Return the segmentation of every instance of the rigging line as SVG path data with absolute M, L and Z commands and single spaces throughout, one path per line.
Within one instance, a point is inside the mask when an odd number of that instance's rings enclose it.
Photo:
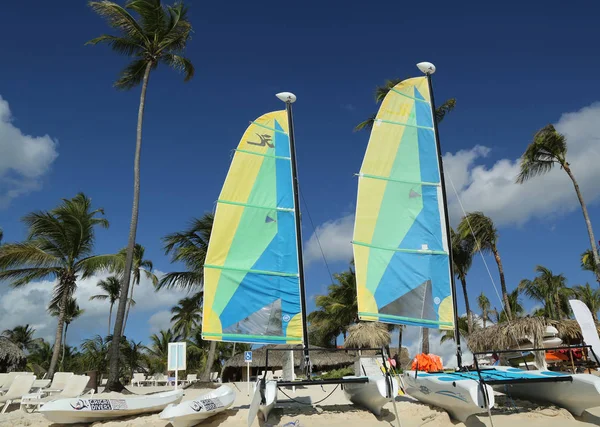
M 305 207 L 305 210 L 309 219 L 309 221 L 313 230 L 313 233 L 315 237 L 323 259 L 328 273 L 332 284 L 334 283 L 334 281 L 329 265 L 327 261 L 319 239 L 317 231 L 313 221 L 306 201 L 303 195 L 303 191 L 299 191 L 300 196 Z
M 463 216 L 466 220 L 474 240 L 477 246 L 478 251 L 481 258 L 484 264 L 495 291 L 497 297 L 501 303 L 501 305 L 507 313 L 510 311 L 510 307 L 505 307 L 503 298 L 501 297 L 486 260 L 481 251 L 481 246 L 478 239 L 476 237 L 472 226 L 469 220 L 463 204 L 450 176 L 447 177 L 453 189 L 461 209 Z M 514 332 L 510 327 L 510 331 L 514 339 L 517 344 L 517 348 L 520 352 L 522 350 Z M 507 314 L 507 321 L 510 325 L 511 320 Z
M 281 387 L 278 387 L 278 390 L 282 392 L 287 398 L 299 404 L 309 406 L 313 406 L 322 402 L 329 398 L 339 387 L 340 385 L 339 383 L 326 397 L 321 400 L 316 402 L 306 403 L 295 399 L 291 397 L 284 392 Z

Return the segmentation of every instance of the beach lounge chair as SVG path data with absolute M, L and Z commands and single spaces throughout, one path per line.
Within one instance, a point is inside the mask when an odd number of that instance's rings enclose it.
M 15 378 L 18 376 L 34 375 L 33 374 L 32 372 L 12 372 L 5 374 L 4 378 L 3 383 L 0 387 L 0 395 L 1 395 L 7 392 Z
M 188 374 L 185 380 L 182 380 L 181 383 L 182 385 L 191 384 L 198 381 L 197 378 L 197 374 Z
M 36 375 L 18 375 L 13 379 L 11 384 L 9 388 L 5 394 L 0 397 L 0 404 L 4 403 L 1 413 L 5 413 L 6 409 L 13 403 L 18 403 L 22 397 L 28 393 L 32 387 L 34 382 L 36 379 Z
M 44 389 L 45 392 L 50 393 L 58 393 L 62 391 L 65 387 L 67 383 L 74 374 L 73 372 L 56 372 L 53 377 L 52 381 L 50 385 L 47 389 Z
M 131 381 L 131 385 L 134 386 L 140 387 L 143 386 L 144 383 L 146 383 L 146 378 L 145 374 L 141 373 L 134 373 Z
M 32 412 L 39 409 L 42 404 L 52 400 L 63 398 L 71 398 L 78 397 L 85 394 L 86 388 L 90 378 L 89 376 L 81 375 L 71 375 L 68 379 L 63 389 L 60 393 L 48 393 L 42 390 L 35 393 L 23 396 L 21 400 L 21 408 L 27 412 Z M 94 394 L 94 389 L 89 389 L 90 396 Z
M 213 382 L 217 382 L 218 378 L 219 372 L 211 372 L 210 375 L 210 381 Z
M 163 374 L 156 374 L 154 377 L 154 384 L 155 386 L 164 385 L 166 386 L 167 385 L 169 381 L 167 376 Z

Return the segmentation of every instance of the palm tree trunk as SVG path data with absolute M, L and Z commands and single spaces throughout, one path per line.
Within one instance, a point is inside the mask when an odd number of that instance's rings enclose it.
M 427 328 L 422 328 L 422 353 L 427 354 L 429 354 L 429 329 Z
M 64 323 L 64 319 L 66 310 L 66 306 L 69 296 L 69 292 L 64 292 L 60 302 L 58 321 L 55 337 L 54 345 L 47 378 L 52 379 L 55 372 L 59 357 L 61 348 L 62 339 Z
M 111 303 L 110 306 L 109 314 L 108 325 L 108 331 L 107 336 L 111 335 L 110 334 L 111 323 L 112 317 L 112 312 L 114 303 Z
M 470 308 L 468 296 L 466 279 L 465 277 L 461 277 L 460 279 L 463 291 L 464 298 L 466 310 L 467 312 L 467 322 L 468 334 L 470 335 L 473 329 L 473 323 L 472 314 Z
M 404 326 L 400 325 L 398 327 L 399 330 L 398 335 L 399 344 L 399 348 L 398 353 L 400 357 L 402 353 L 402 349 L 403 331 L 403 327 Z
M 484 308 L 482 311 L 483 321 L 483 328 L 486 328 L 488 315 L 487 311 L 488 310 Z
M 216 341 L 211 341 L 209 349 L 207 364 L 201 378 L 205 382 L 210 380 L 210 375 L 214 362 L 216 350 Z
M 69 323 L 65 323 L 63 338 L 62 354 L 60 364 L 61 370 L 64 371 L 64 361 L 66 345 L 66 340 Z
M 109 375 L 105 391 L 115 391 L 120 392 L 124 388 L 119 379 L 119 363 L 120 343 L 123 330 L 127 302 L 127 297 L 129 290 L 138 219 L 139 207 L 140 183 L 140 164 L 142 137 L 142 127 L 145 103 L 146 92 L 152 64 L 150 61 L 146 67 L 142 85 L 138 115 L 136 145 L 134 161 L 134 192 L 132 210 L 132 214 L 126 257 L 125 268 L 123 274 L 120 294 L 125 298 L 120 298 L 116 316 L 111 348 L 109 367 Z
M 131 289 L 130 298 L 128 299 L 126 312 L 124 320 L 123 331 L 125 331 L 126 326 L 128 318 L 131 305 L 131 301 L 133 297 L 134 287 L 135 289 L 135 283 L 134 283 L 132 284 L 131 285 Z
M 221 379 L 222 379 L 221 381 L 224 382 L 223 379 L 224 370 L 225 368 L 225 364 L 223 364 L 220 374 Z M 235 343 L 234 341 L 233 345 L 231 357 L 235 356 L 236 341 Z
M 590 242 L 594 263 L 596 267 L 595 271 L 597 280 L 600 282 L 600 260 L 594 235 L 590 218 L 588 213 L 587 208 L 582 195 L 578 184 L 570 168 L 568 163 L 562 165 L 572 181 L 579 201 L 581 206 L 583 215 L 585 220 Z
M 498 266 L 499 273 L 501 285 L 503 300 L 506 314 L 508 321 L 512 321 L 512 313 L 508 296 L 505 279 L 504 272 L 501 259 L 498 251 L 495 245 L 492 247 L 492 251 Z

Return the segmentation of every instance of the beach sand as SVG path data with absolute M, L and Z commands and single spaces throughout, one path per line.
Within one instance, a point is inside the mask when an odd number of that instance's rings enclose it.
M 291 401 L 280 393 L 277 407 L 272 411 L 267 422 L 255 420 L 253 427 L 262 427 L 282 426 L 287 423 L 297 421 L 301 427 L 398 426 L 392 403 L 388 403 L 383 410 L 380 418 L 349 403 L 341 389 L 333 390 L 335 386 L 313 386 L 284 391 L 292 398 L 306 404 L 301 404 Z M 493 427 L 573 427 L 600 424 L 600 408 L 595 408 L 577 420 L 566 410 L 550 406 L 542 406 L 529 402 L 507 399 L 497 396 L 498 407 L 492 411 Z M 466 424 L 452 421 L 445 411 L 422 404 L 407 396 L 399 396 L 396 400 L 397 409 L 402 427 L 475 427 L 492 426 L 489 417 L 484 414 L 470 418 Z M 199 425 L 209 427 L 246 427 L 248 408 L 252 397 L 248 392 L 246 383 L 229 383 L 235 390 L 237 395 L 235 404 L 227 411 L 211 418 Z M 20 427 L 27 426 L 38 427 L 59 426 L 49 422 L 39 413 L 27 414 L 15 405 L 5 414 L 0 416 L 0 426 L 5 427 L 11 426 Z M 158 414 L 154 414 L 101 422 L 96 422 L 90 425 L 96 427 L 168 427 L 170 423 L 159 419 Z M 168 387 L 127 387 L 134 394 L 143 394 L 172 389 Z M 200 389 L 186 389 L 183 400 L 191 400 L 209 391 Z M 118 393 L 99 393 L 96 397 L 121 397 Z M 321 403 L 316 404 L 333 391 L 332 395 Z

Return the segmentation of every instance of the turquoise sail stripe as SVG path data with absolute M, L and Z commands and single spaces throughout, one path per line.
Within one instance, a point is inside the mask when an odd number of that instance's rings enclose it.
M 266 270 L 246 269 L 230 267 L 205 264 L 204 267 L 209 268 L 222 270 L 242 272 L 247 273 L 259 274 L 276 276 L 289 277 L 299 277 L 299 274 L 270 271 Z
M 409 249 L 399 248 L 384 247 L 357 241 L 352 241 L 352 244 L 372 248 L 384 250 L 397 252 L 412 253 L 428 255 L 444 255 L 448 256 L 449 255 L 446 251 L 426 250 Z
M 259 127 L 267 129 L 272 131 L 275 132 L 287 135 L 287 132 L 284 131 L 279 129 L 269 127 L 265 125 L 252 121 L 250 123 Z
M 395 320 L 402 324 L 407 323 L 418 325 L 423 325 L 446 326 L 453 327 L 453 323 L 451 322 L 432 321 L 427 319 L 415 318 L 400 316 L 378 313 L 358 312 L 359 316 L 363 316 L 376 317 L 382 319 L 391 321 Z
M 235 151 L 247 154 L 255 155 L 263 157 L 278 159 L 286 160 L 290 161 L 291 159 L 290 157 L 286 157 L 273 155 L 260 153 L 252 151 L 240 149 L 236 149 Z
M 390 89 L 390 90 L 395 93 L 410 99 L 412 99 L 416 101 L 422 102 L 428 105 L 430 105 L 431 104 L 427 101 L 426 100 L 415 97 L 413 97 L 404 93 L 393 88 Z
M 290 208 L 284 208 L 273 206 L 265 206 L 253 204 L 249 204 L 245 203 L 230 201 L 221 199 L 217 199 L 217 203 L 221 203 L 225 204 L 234 205 L 253 208 L 282 211 L 287 212 L 294 212 L 294 209 Z
M 429 130 L 433 132 L 435 130 L 431 127 L 430 127 L 415 125 L 406 123 L 391 121 L 390 120 L 376 119 L 375 122 L 384 123 L 390 124 L 403 126 L 417 128 L 422 129 Z
M 360 177 L 364 177 L 368 178 L 381 180 L 395 182 L 418 185 L 433 186 L 438 186 L 442 185 L 438 182 L 421 182 L 405 180 L 394 179 L 392 178 L 368 174 L 359 174 Z
M 223 334 L 213 333 L 203 333 L 203 336 L 210 337 L 216 337 L 234 340 L 237 342 L 245 342 L 246 339 L 253 340 L 258 340 L 259 343 L 264 340 L 275 341 L 280 341 L 284 342 L 293 341 L 302 342 L 302 338 L 298 337 L 275 336 L 259 335 L 232 334 L 225 333 Z M 246 341 L 250 343 L 255 343 L 255 341 Z

